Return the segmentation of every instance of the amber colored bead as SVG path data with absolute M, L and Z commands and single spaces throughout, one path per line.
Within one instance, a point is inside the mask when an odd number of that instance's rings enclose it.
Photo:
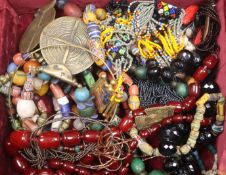
M 168 117 L 166 118 L 161 121 L 161 126 L 163 127 L 167 125 L 172 124 L 172 117 Z
M 62 134 L 62 141 L 64 145 L 64 146 L 71 147 L 76 145 L 80 143 L 81 141 L 81 139 L 80 132 L 79 132 L 75 130 L 70 130 L 68 131 L 64 131 Z
M 49 159 L 48 162 L 49 167 L 53 168 L 54 169 L 60 169 L 63 163 L 61 163 L 60 159 L 56 158 L 52 158 L 54 159 Z
M 203 60 L 203 64 L 205 67 L 206 65 L 208 69 L 213 69 L 215 67 L 219 60 L 218 59 L 216 56 L 217 55 L 211 55 L 213 54 L 209 55 Z
M 189 90 L 189 96 L 198 97 L 200 94 L 201 88 L 200 84 L 196 82 L 197 83 L 193 83 L 189 84 L 188 88 Z
M 54 175 L 53 171 L 50 169 L 41 169 L 43 170 L 39 170 L 37 174 L 38 175 Z
M 133 116 L 138 116 L 146 114 L 145 113 L 145 108 L 140 108 L 132 111 Z
M 127 116 L 125 117 L 120 121 L 119 126 L 120 130 L 124 132 L 127 132 L 133 127 L 134 123 L 133 119 L 131 117 Z
M 58 132 L 49 131 L 42 133 L 38 138 L 38 143 L 40 147 L 40 148 L 45 149 L 58 148 L 60 145 L 60 136 Z
M 13 156 L 17 153 L 17 148 L 12 144 L 10 140 L 8 140 L 4 142 L 4 147 L 8 155 Z
M 80 161 L 81 162 L 84 164 L 89 165 L 94 161 L 94 156 L 92 154 L 88 154 L 84 156 Z
M 23 69 L 25 73 L 27 73 L 31 71 L 33 69 L 41 66 L 39 62 L 35 60 L 31 60 L 27 61 L 23 66 Z
M 84 130 L 83 137 L 83 141 L 87 143 L 95 143 L 99 140 L 100 134 L 100 132 L 99 131 L 91 130 L 86 130 L 85 132 Z
M 15 156 L 13 160 L 13 165 L 17 172 L 22 173 L 27 169 L 29 168 L 28 162 L 27 162 L 25 158 L 24 158 L 20 155 L 19 154 Z
M 23 175 L 37 175 L 38 171 L 38 170 L 33 168 L 30 168 L 26 169 L 23 173 Z
M 72 3 L 68 2 L 67 2 L 64 7 L 64 9 L 63 7 L 64 13 L 66 16 L 70 16 L 80 18 L 82 16 L 82 12 L 80 8 L 76 5 Z
M 183 121 L 183 116 L 181 115 L 174 115 L 172 118 L 173 122 L 176 123 L 182 123 Z
M 194 108 L 195 107 L 196 99 L 195 97 L 191 97 L 189 96 L 183 100 L 182 104 L 182 108 L 187 111 L 188 111 Z
M 182 110 L 182 106 L 181 102 L 175 101 L 171 101 L 166 104 L 169 106 L 174 106 L 175 107 L 174 112 L 175 113 L 180 113 Z
M 31 132 L 26 130 L 15 130 L 17 131 L 12 131 L 10 134 L 10 142 L 11 142 L 14 147 L 15 145 L 15 147 L 20 149 L 27 148 L 30 146 L 30 138 Z
M 208 75 L 208 70 L 207 66 L 200 66 L 200 68 L 199 66 L 193 75 L 194 79 L 199 82 L 203 81 Z
M 72 162 L 66 161 L 63 163 L 62 170 L 69 173 L 73 173 L 75 168 L 75 166 Z

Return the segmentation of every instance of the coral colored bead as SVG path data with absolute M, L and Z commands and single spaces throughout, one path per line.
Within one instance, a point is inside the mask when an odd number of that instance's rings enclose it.
M 29 168 L 25 170 L 23 174 L 24 175 L 37 175 L 38 170 L 33 168 Z
M 15 145 L 15 147 L 20 149 L 27 148 L 30 146 L 30 138 L 31 132 L 26 130 L 15 130 L 17 131 L 12 131 L 10 134 L 10 142 L 11 142 L 14 147 Z
M 15 156 L 13 160 L 13 165 L 17 172 L 18 171 L 19 173 L 23 173 L 26 169 L 28 169 L 29 166 L 28 163 L 25 158 L 24 158 L 20 155 L 19 154 Z
M 69 173 L 73 173 L 75 168 L 75 166 L 72 162 L 66 161 L 63 163 L 62 170 Z
M 88 154 L 84 156 L 80 161 L 84 164 L 88 165 L 91 164 L 94 160 L 94 156 L 92 154 Z
M 172 118 L 173 122 L 176 123 L 182 123 L 183 121 L 183 116 L 181 115 L 174 115 Z
M 63 10 L 64 10 L 64 14 L 67 16 L 71 16 L 79 18 L 82 16 L 82 12 L 80 8 L 76 5 L 72 3 L 68 2 L 67 2 L 64 7 Z
M 216 56 L 217 55 L 209 55 L 203 60 L 203 64 L 205 67 L 206 65 L 208 69 L 213 69 L 215 67 L 219 60 L 218 59 Z
M 99 131 L 91 130 L 86 130 L 85 132 L 84 130 L 83 137 L 83 141 L 87 143 L 96 143 L 98 140 L 100 136 L 100 132 Z
M 25 63 L 25 62 L 23 58 L 21 53 L 18 53 L 13 56 L 13 60 L 16 65 L 21 65 Z
M 23 69 L 25 73 L 27 73 L 31 71 L 31 70 L 41 66 L 39 62 L 35 60 L 31 60 L 27 61 L 23 66 Z
M 182 106 L 181 102 L 175 101 L 171 101 L 167 103 L 168 106 L 172 106 L 175 107 L 174 112 L 175 113 L 180 113 L 182 110 Z
M 53 168 L 54 169 L 60 169 L 62 165 L 61 161 L 59 160 L 61 159 L 55 158 L 51 159 L 49 159 L 48 162 L 49 167 Z
M 193 83 L 189 84 L 188 88 L 189 90 L 189 96 L 198 97 L 200 94 L 201 88 L 200 84 L 196 82 L 197 83 Z
M 145 108 L 140 108 L 138 109 L 137 109 L 133 111 L 132 112 L 133 115 L 136 116 L 144 115 L 145 113 Z
M 38 138 L 38 143 L 40 147 L 40 148 L 45 149 L 58 148 L 60 145 L 60 136 L 58 132 L 49 131 L 42 133 Z
M 8 140 L 4 142 L 4 147 L 8 155 L 13 156 L 17 153 L 17 148 L 12 144 L 10 140 Z
M 198 67 L 198 68 L 193 75 L 194 79 L 199 82 L 203 81 L 208 75 L 208 70 L 207 66 L 202 66 Z
M 121 120 L 119 124 L 119 128 L 122 130 L 120 131 L 127 132 L 133 127 L 134 123 L 133 119 L 130 117 L 127 116 L 125 117 Z
M 183 100 L 182 104 L 182 108 L 187 111 L 188 111 L 194 108 L 195 107 L 196 99 L 195 97 L 191 97 L 189 96 Z
M 164 126 L 171 124 L 172 124 L 172 117 L 168 117 L 166 118 L 161 121 L 161 125 Z
M 70 130 L 72 131 L 66 131 L 62 133 L 62 141 L 64 145 L 64 146 L 71 147 L 76 145 L 80 143 L 81 141 L 81 137 L 79 132 L 75 130 Z
M 43 170 L 39 170 L 37 175 L 54 175 L 53 171 L 50 169 L 41 169 Z
M 129 95 L 132 96 L 138 96 L 139 94 L 139 89 L 137 85 L 133 85 L 129 87 Z

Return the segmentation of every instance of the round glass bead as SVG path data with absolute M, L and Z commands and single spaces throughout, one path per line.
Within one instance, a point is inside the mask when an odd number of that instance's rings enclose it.
M 42 79 L 42 80 L 46 81 L 50 80 L 51 77 L 47 74 L 43 72 L 42 72 L 38 74 L 38 78 Z
M 16 64 L 12 62 L 12 63 L 9 64 L 7 68 L 7 72 L 10 73 L 14 72 L 17 68 L 17 65 Z
M 160 153 L 165 156 L 169 156 L 175 153 L 176 151 L 176 144 L 172 142 L 167 141 L 163 141 L 165 142 L 160 143 L 159 150 Z
M 143 161 L 139 158 L 133 158 L 131 164 L 131 168 L 133 172 L 133 173 L 138 174 L 142 173 L 145 169 L 145 165 Z
M 75 100 L 79 102 L 85 102 L 90 97 L 90 93 L 88 89 L 85 87 L 81 88 L 77 88 L 74 93 Z
M 178 95 L 184 98 L 188 96 L 188 86 L 184 83 L 182 83 L 178 82 L 176 86 L 176 91 Z
M 141 80 L 146 79 L 147 75 L 147 68 L 142 66 L 138 67 L 137 67 L 135 71 L 135 74 L 136 78 Z

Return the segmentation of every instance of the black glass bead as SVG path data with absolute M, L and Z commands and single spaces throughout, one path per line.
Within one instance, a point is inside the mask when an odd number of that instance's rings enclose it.
M 177 58 L 177 59 L 181 60 L 185 63 L 192 63 L 192 61 L 194 58 L 192 57 L 194 57 L 192 52 L 191 52 L 187 50 L 182 50 L 178 53 Z
M 164 142 L 164 141 L 168 141 L 175 142 L 176 144 L 180 141 L 181 135 L 179 131 L 178 133 L 178 130 L 176 126 L 169 126 L 165 127 L 162 131 L 161 129 L 160 136 L 160 140 Z
M 176 73 L 177 72 L 184 72 L 186 68 L 186 65 L 182 60 L 176 59 L 174 60 L 173 60 L 170 66 L 172 71 Z
M 186 170 L 187 170 L 189 175 L 196 175 L 196 167 L 191 163 L 190 163 L 186 165 Z
M 129 73 L 134 74 L 136 70 L 137 66 L 133 64 L 130 68 L 129 71 Z
M 189 163 L 195 161 L 195 158 L 191 152 L 190 152 L 187 154 L 182 156 L 182 159 L 184 163 Z
M 195 53 L 193 53 L 193 58 L 192 63 L 193 67 L 197 68 L 197 67 L 201 65 L 202 61 L 202 60 L 199 54 Z
M 179 169 L 180 167 L 180 163 L 178 158 L 176 157 L 166 157 L 163 164 L 165 170 L 169 172 L 171 172 Z
M 216 116 L 217 111 L 216 110 L 216 102 L 212 101 L 208 101 L 210 102 L 206 102 L 205 105 L 206 110 L 204 116 L 205 117 L 212 117 Z
M 148 68 L 147 72 L 147 76 L 149 80 L 155 80 L 159 78 L 160 74 L 160 68 L 158 67 L 151 67 L 153 68 Z
M 149 69 L 156 67 L 158 65 L 156 60 L 152 59 L 149 59 L 146 63 L 146 67 Z
M 219 87 L 216 82 L 210 81 L 206 82 L 204 82 L 201 87 L 201 92 L 204 93 L 219 93 Z
M 176 153 L 176 144 L 172 142 L 168 141 L 164 141 L 160 143 L 159 150 L 160 153 L 165 156 L 169 156 L 175 153 Z
M 185 168 L 180 168 L 180 169 L 175 171 L 169 174 L 172 175 L 190 175 L 188 170 Z
M 164 82 L 168 83 L 173 80 L 173 75 L 172 71 L 168 68 L 163 68 L 161 72 L 161 76 Z
M 206 128 L 202 130 L 199 135 L 198 139 L 198 143 L 200 144 L 204 144 L 212 142 L 214 140 L 214 136 L 211 131 L 211 128 Z

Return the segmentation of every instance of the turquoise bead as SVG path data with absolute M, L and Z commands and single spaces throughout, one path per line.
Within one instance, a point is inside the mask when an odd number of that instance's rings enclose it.
M 178 95 L 184 98 L 188 96 L 188 86 L 184 83 L 177 83 L 176 85 L 176 89 L 175 89 Z
M 95 108 L 93 107 L 86 107 L 85 109 L 81 110 L 79 110 L 79 115 L 83 117 L 87 117 L 90 118 L 95 112 Z
M 17 65 L 13 62 L 9 64 L 7 68 L 7 72 L 9 73 L 13 72 L 17 69 Z
M 38 74 L 38 78 L 42 79 L 42 80 L 46 81 L 50 80 L 51 77 L 47 74 L 43 72 Z
M 147 68 L 142 66 L 138 67 L 137 67 L 135 71 L 135 75 L 137 79 L 143 80 L 147 78 Z
M 162 171 L 158 170 L 154 170 L 152 171 L 147 175 L 164 175 L 166 174 Z
M 77 88 L 74 93 L 75 100 L 79 102 L 84 102 L 88 100 L 90 96 L 90 94 L 89 90 L 85 87 L 81 88 Z
M 132 162 L 131 163 L 131 168 L 133 172 L 133 173 L 138 174 L 142 173 L 145 169 L 145 165 L 143 161 L 139 158 L 133 158 Z
M 75 152 L 78 153 L 80 152 L 80 147 L 78 146 L 75 147 Z
M 104 127 L 102 124 L 97 123 L 93 123 L 90 125 L 90 129 L 93 130 L 101 131 Z

